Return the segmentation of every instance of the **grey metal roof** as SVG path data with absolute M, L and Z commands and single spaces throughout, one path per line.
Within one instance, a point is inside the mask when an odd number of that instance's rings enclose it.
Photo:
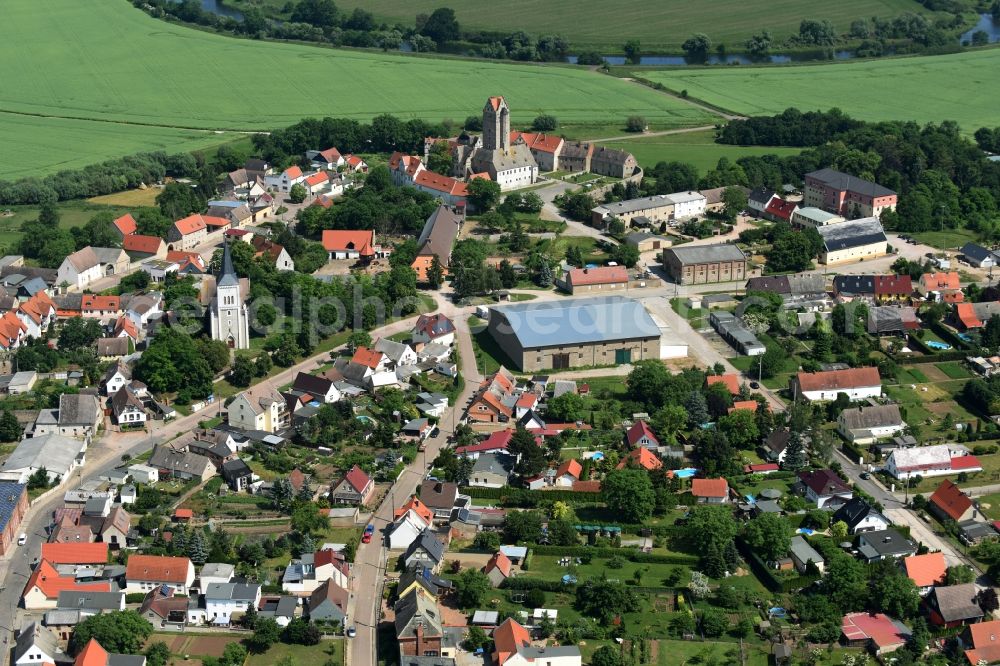
M 65 475 L 84 446 L 84 441 L 75 440 L 56 434 L 50 434 L 26 439 L 21 441 L 2 467 L 4 471 L 45 468 L 55 474 Z
M 818 226 L 824 226 L 830 219 L 840 218 L 840 216 L 814 207 L 802 207 L 797 210 L 793 216 L 798 216 L 803 217 L 811 221 Z
M 107 666 L 144 666 L 146 663 L 146 658 L 142 655 L 134 655 L 116 654 L 108 653 Z
M 824 242 L 827 251 L 834 251 L 871 244 L 878 242 L 886 242 L 887 238 L 881 223 L 877 217 L 868 217 L 846 222 L 820 227 L 817 230 Z
M 231 578 L 235 571 L 234 565 L 227 563 L 207 563 L 201 568 L 200 577 L 225 578 Z
M 14 662 L 18 661 L 33 645 L 37 645 L 48 657 L 54 658 L 59 649 L 57 638 L 54 633 L 35 622 L 31 622 L 23 627 L 15 642 L 14 655 Z
M 983 616 L 983 611 L 975 600 L 977 589 L 975 583 L 936 587 L 932 590 L 933 600 L 941 616 L 948 622 L 977 618 Z
M 429 528 L 425 528 L 415 540 L 410 545 L 407 549 L 404 555 L 404 561 L 408 560 L 419 549 L 424 550 L 435 562 L 442 562 L 446 548 L 444 544 Z
M 829 187 L 842 191 L 848 191 L 872 197 L 890 196 L 897 193 L 876 183 L 828 168 L 825 168 L 806 174 L 806 178 L 811 178 L 822 182 Z
M 260 585 L 256 584 L 232 583 L 210 583 L 206 589 L 205 595 L 206 599 L 217 600 L 229 600 L 237 602 L 251 602 L 255 601 Z
M 61 610 L 119 610 L 124 592 L 103 592 L 64 590 L 59 592 L 56 607 Z
M 483 453 L 477 459 L 473 468 L 473 473 L 489 473 L 501 476 L 509 476 L 513 469 L 513 463 L 509 460 L 510 456 L 487 453 Z
M 609 296 L 549 301 L 539 303 L 529 302 L 491 308 L 492 315 L 502 316 L 507 322 L 500 324 L 499 333 L 512 333 L 524 349 L 533 348 L 581 344 L 641 338 L 660 338 L 660 330 L 640 302 L 620 296 Z
M 798 535 L 791 539 L 789 550 L 795 559 L 803 563 L 811 561 L 815 564 L 820 564 L 825 560 L 802 536 Z
M 436 255 L 439 261 L 444 267 L 448 267 L 453 245 L 458 236 L 461 225 L 464 220 L 464 215 L 451 207 L 441 204 L 429 217 L 418 240 L 419 255 Z
M 262 602 L 260 612 L 263 616 L 270 617 L 293 617 L 298 604 L 297 598 L 289 595 L 284 595 L 275 599 L 269 599 Z
M 746 261 L 746 256 L 736 245 L 727 243 L 675 247 L 664 250 L 664 255 L 672 254 L 681 265 L 692 265 L 725 261 Z
M 64 394 L 60 395 L 59 410 L 59 425 L 63 426 L 72 425 L 92 425 L 100 420 L 100 406 L 96 396 L 89 394 Z
M 900 533 L 893 529 L 881 530 L 863 533 L 860 538 L 868 548 L 883 556 L 894 556 L 909 553 L 916 551 L 916 545 L 911 541 L 903 537 Z M 863 544 L 862 553 L 866 550 Z
M 988 249 L 977 244 L 976 243 L 968 242 L 960 248 L 960 253 L 967 258 L 972 259 L 978 262 L 988 258 L 997 259 L 997 255 Z

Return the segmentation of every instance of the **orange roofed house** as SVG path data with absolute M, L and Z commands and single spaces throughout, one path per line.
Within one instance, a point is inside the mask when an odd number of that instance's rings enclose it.
M 355 259 L 365 262 L 372 260 L 376 255 L 374 231 L 368 230 L 349 231 L 345 230 L 324 230 L 322 236 L 322 243 L 324 248 L 328 253 L 328 260 L 343 259 Z
M 146 658 L 142 655 L 130 655 L 109 653 L 100 645 L 96 639 L 91 638 L 88 644 L 77 654 L 72 666 L 145 666 Z
M 468 418 L 475 421 L 492 422 L 506 422 L 511 418 L 517 398 L 514 393 L 517 385 L 516 380 L 511 373 L 501 366 L 494 374 L 484 379 L 472 400 L 468 409 Z
M 924 273 L 919 278 L 916 289 L 923 297 L 947 303 L 959 303 L 964 301 L 964 293 L 961 288 L 960 279 L 957 271 L 946 272 Z
M 121 246 L 133 261 L 137 261 L 149 258 L 165 258 L 167 250 L 165 242 L 161 238 L 153 236 L 133 234 L 125 237 Z
M 706 377 L 706 385 L 711 386 L 717 383 L 721 383 L 725 385 L 729 391 L 731 395 L 738 395 L 740 390 L 739 377 L 735 374 L 727 374 L 723 375 L 710 375 Z
M 975 511 L 972 500 L 952 480 L 944 479 L 929 499 L 929 509 L 942 520 L 952 520 L 959 523 L 973 518 Z
M 540 172 L 549 172 L 559 170 L 559 159 L 565 143 L 562 137 L 537 133 L 512 131 L 509 136 L 512 144 L 524 143 L 535 160 Z
M 881 379 L 877 368 L 873 367 L 857 368 L 808 373 L 800 372 L 789 379 L 790 391 L 796 399 L 803 399 L 807 401 L 834 401 L 840 393 L 844 393 L 852 401 L 879 397 L 882 392 Z
M 492 657 L 494 666 L 581 666 L 582 661 L 579 648 L 574 645 L 566 646 L 540 646 L 532 644 L 530 632 L 521 625 L 509 617 L 495 629 L 493 634 L 494 650 Z
M 144 593 L 162 586 L 167 586 L 171 588 L 178 594 L 187 594 L 194 582 L 195 576 L 194 566 L 189 558 L 133 554 L 128 557 L 126 568 L 126 593 Z
M 102 565 L 108 562 L 108 543 L 44 543 L 41 547 L 41 558 L 48 561 L 54 565 Z
M 570 294 L 587 293 L 598 291 L 609 291 L 627 288 L 629 281 L 628 270 L 622 266 L 605 266 L 593 268 L 575 268 L 567 272 L 565 280 L 559 285 Z
M 943 552 L 934 552 L 921 555 L 912 555 L 904 558 L 903 562 L 906 574 L 914 583 L 922 595 L 927 593 L 935 586 L 944 583 L 946 575 L 947 565 Z
M 137 222 L 131 214 L 127 213 L 113 220 L 112 224 L 122 240 L 129 236 L 137 233 Z
M 639 467 L 651 471 L 657 470 L 663 467 L 662 461 L 651 451 L 647 448 L 643 447 L 637 447 L 629 452 L 619 463 L 616 469 L 623 469 L 627 467 Z
M 190 250 L 203 242 L 208 234 L 208 225 L 202 215 L 196 214 L 173 222 L 167 233 L 168 251 L 183 250 Z
M 699 503 L 720 504 L 728 502 L 729 496 L 729 489 L 728 482 L 723 478 L 710 479 L 694 478 L 691 483 L 691 493 Z
M 1000 619 L 968 625 L 958 637 L 959 643 L 963 650 L 969 666 L 977 666 L 981 663 L 990 664 L 1000 662 Z
M 465 206 L 468 202 L 468 189 L 466 183 L 449 176 L 444 176 L 425 169 L 418 172 L 413 180 L 413 188 L 425 192 L 451 206 L 461 205 Z
M 27 581 L 22 597 L 25 610 L 55 609 L 60 592 L 64 591 L 83 592 L 113 592 L 110 582 L 106 581 L 90 583 L 78 583 L 74 575 L 61 576 L 52 564 L 46 560 L 42 559 Z

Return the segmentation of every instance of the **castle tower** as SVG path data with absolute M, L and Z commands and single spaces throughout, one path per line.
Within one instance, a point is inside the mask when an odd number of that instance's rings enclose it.
M 249 349 L 249 323 L 247 306 L 241 293 L 240 281 L 234 270 L 231 257 L 229 242 L 224 243 L 222 266 L 216 282 L 216 294 L 210 309 L 211 337 L 226 342 L 231 349 Z
M 483 111 L 483 148 L 487 150 L 499 150 L 506 154 L 510 152 L 510 127 L 509 108 L 505 100 L 502 96 L 489 97 Z

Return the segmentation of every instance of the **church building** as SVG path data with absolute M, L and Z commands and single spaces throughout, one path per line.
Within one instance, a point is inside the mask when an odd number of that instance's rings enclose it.
M 241 282 L 234 270 L 231 257 L 229 242 L 224 244 L 222 267 L 216 283 L 216 294 L 210 305 L 210 327 L 212 339 L 226 342 L 231 349 L 249 349 L 249 317 Z
M 461 178 L 485 173 L 505 191 L 526 187 L 536 182 L 538 175 L 538 166 L 528 146 L 521 142 L 512 144 L 510 126 L 510 110 L 503 96 L 489 97 L 483 111 L 483 132 L 481 140 L 469 137 L 455 148 L 456 175 Z

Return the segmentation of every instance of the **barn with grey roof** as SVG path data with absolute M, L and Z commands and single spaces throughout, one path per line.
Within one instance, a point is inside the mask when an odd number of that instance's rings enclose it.
M 681 284 L 698 284 L 746 280 L 747 258 L 737 246 L 729 243 L 692 246 L 688 245 L 666 249 L 662 255 L 662 264 L 672 279 Z
M 538 303 L 529 302 L 491 308 L 488 329 L 490 335 L 520 371 L 531 371 L 588 366 L 617 365 L 660 358 L 660 329 L 640 302 L 620 296 L 606 296 L 550 301 Z

